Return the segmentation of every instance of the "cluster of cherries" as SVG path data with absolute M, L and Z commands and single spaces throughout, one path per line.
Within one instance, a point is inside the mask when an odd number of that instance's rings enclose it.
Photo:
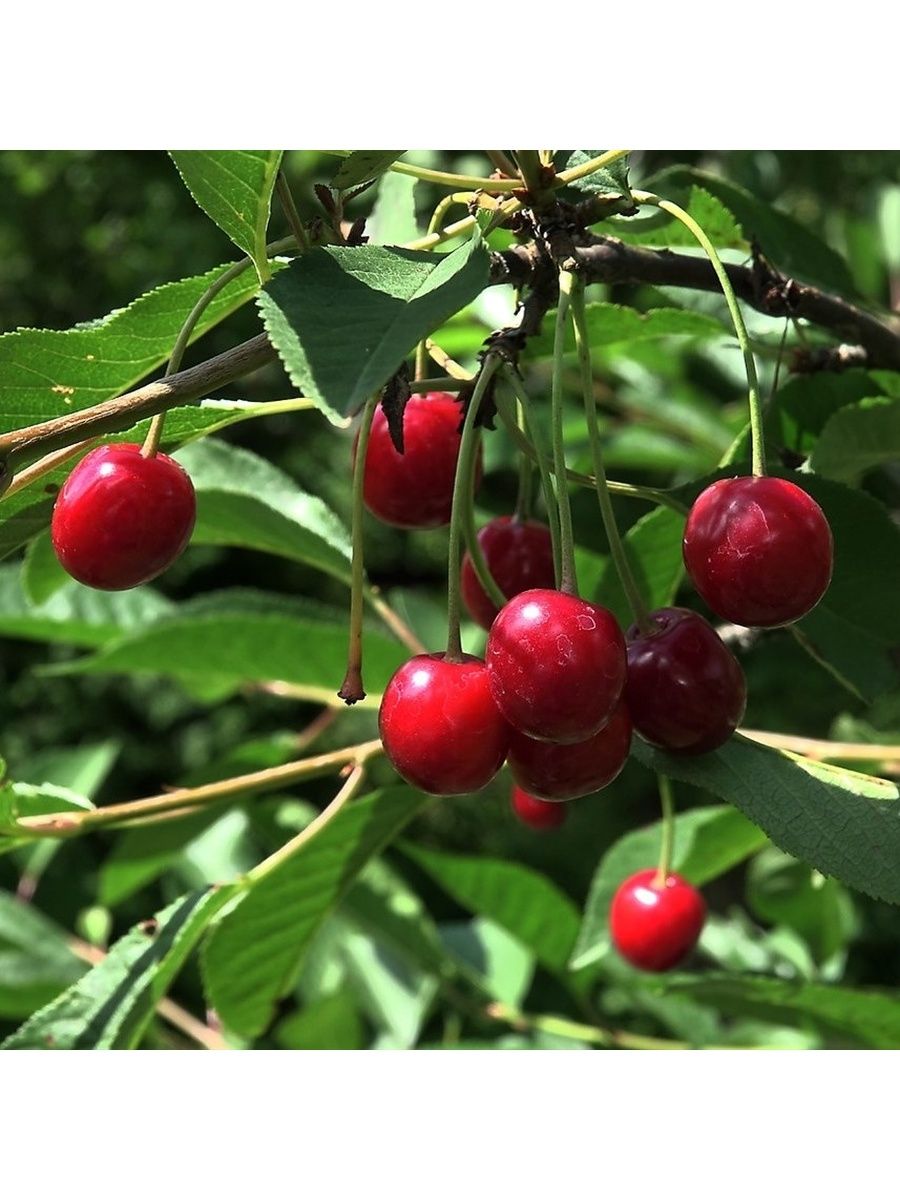
M 401 777 L 425 792 L 448 796 L 484 788 L 506 761 L 513 776 L 512 808 L 523 822 L 541 831 L 559 827 L 565 818 L 563 802 L 595 792 L 612 782 L 625 765 L 634 729 L 647 743 L 673 754 L 702 754 L 720 747 L 736 729 L 745 711 L 746 683 L 739 664 L 707 619 L 681 606 L 661 608 L 623 633 L 611 611 L 556 588 L 549 528 L 537 522 L 506 516 L 491 520 L 477 536 L 488 569 L 508 601 L 499 611 L 481 586 L 467 555 L 462 564 L 461 591 L 472 618 L 489 632 L 485 657 L 417 654 L 394 674 L 384 693 L 378 721 L 385 751 Z M 832 537 L 826 518 L 810 495 L 789 481 L 767 477 L 741 477 L 716 481 L 699 496 L 690 511 L 684 537 L 684 561 L 690 578 L 711 611 L 741 626 L 777 627 L 799 619 L 820 600 L 832 576 Z M 448 523 L 460 437 L 460 405 L 450 394 L 413 395 L 404 412 L 404 453 L 397 452 L 381 411 L 373 422 L 365 465 L 364 492 L 367 508 L 383 521 L 406 528 L 434 528 Z M 706 908 L 699 892 L 673 872 L 661 880 L 651 868 L 624 881 L 610 909 L 613 941 L 625 959 L 647 970 L 668 970 L 693 948 L 703 926 Z

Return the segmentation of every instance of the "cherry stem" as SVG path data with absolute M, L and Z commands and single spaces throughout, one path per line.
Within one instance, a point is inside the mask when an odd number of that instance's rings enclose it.
M 429 223 L 426 234 L 426 240 L 431 238 L 439 231 L 444 218 L 451 207 L 457 204 L 468 205 L 469 201 L 475 197 L 475 192 L 460 192 L 451 194 L 442 198 L 435 208 Z M 418 344 L 416 349 L 414 377 L 417 382 L 425 376 L 429 356 L 428 351 L 428 339 L 424 338 Z M 436 242 L 421 248 L 426 249 L 432 249 Z
M 766 473 L 765 443 L 759 385 L 751 344 L 739 305 L 732 285 L 714 245 L 701 227 L 687 212 L 671 201 L 665 200 L 650 192 L 632 191 L 636 203 L 653 205 L 675 217 L 692 233 L 706 253 L 721 285 L 742 353 L 747 375 L 752 454 L 752 474 L 763 477 Z
M 674 800 L 671 780 L 663 775 L 658 775 L 658 782 L 662 811 L 662 838 L 659 862 L 657 872 L 653 882 L 655 887 L 664 888 L 670 871 L 674 841 L 675 826 Z
M 572 312 L 585 410 L 598 502 L 613 561 L 638 627 L 643 634 L 654 630 L 646 605 L 631 568 L 623 541 L 618 529 L 604 467 L 597 415 L 597 402 L 594 387 L 590 346 L 587 331 L 583 284 L 577 279 L 572 294 Z
M 366 697 L 362 677 L 363 648 L 362 643 L 362 626 L 365 583 L 363 526 L 364 518 L 364 485 L 367 450 L 371 428 L 380 393 L 374 393 L 364 406 L 359 432 L 353 469 L 351 543 L 351 595 L 349 641 L 346 673 L 338 695 L 348 705 L 354 704 Z
M 532 461 L 527 455 L 521 454 L 519 460 L 519 466 L 517 494 L 514 511 L 514 520 L 521 522 L 527 521 L 531 514 L 533 493 L 532 482 Z M 524 424 L 524 413 L 521 401 L 517 400 L 517 424 L 521 431 Z
M 448 636 L 445 660 L 454 663 L 462 661 L 463 654 L 460 635 L 461 597 L 460 590 L 461 550 L 462 534 L 473 488 L 472 482 L 478 438 L 475 423 L 482 399 L 494 374 L 502 361 L 495 355 L 489 353 L 484 359 L 465 415 L 453 488 L 448 555 Z
M 578 591 L 571 512 L 568 493 L 563 432 L 563 379 L 566 331 L 573 277 L 566 269 L 559 272 L 559 299 L 555 324 L 551 400 L 552 444 L 556 495 L 559 513 L 561 566 L 559 590 L 565 593 L 577 596 Z
M 276 190 L 288 224 L 301 251 L 309 250 L 310 244 L 308 236 L 298 212 L 284 170 L 279 169 L 276 181 Z
M 470 474 L 470 486 L 467 490 L 467 500 L 463 514 L 465 540 L 471 562 L 479 583 L 494 605 L 500 608 L 505 606 L 507 598 L 494 579 L 481 549 L 478 539 L 474 509 L 475 472 L 474 468 Z
M 517 175 L 517 170 L 515 165 L 503 150 L 486 150 L 485 152 L 494 167 L 506 176 L 514 179 Z

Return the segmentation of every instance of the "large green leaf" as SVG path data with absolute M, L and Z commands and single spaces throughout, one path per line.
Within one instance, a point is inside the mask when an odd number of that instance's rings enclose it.
M 373 1049 L 409 1049 L 415 1044 L 438 987 L 437 980 L 397 954 L 391 946 L 369 936 L 349 930 L 341 940 L 340 954 L 348 974 L 348 984 L 379 1033 Z
M 213 916 L 234 895 L 233 887 L 197 891 L 180 897 L 147 922 L 142 922 L 117 942 L 103 961 L 30 1019 L 4 1042 L 0 1049 L 126 1049 L 137 1047 L 158 1003 Z
M 869 397 L 856 404 L 843 408 L 828 420 L 811 455 L 810 466 L 820 475 L 849 484 L 857 483 L 866 472 L 880 465 L 897 460 L 900 455 L 900 400 L 881 397 Z
M 186 186 L 199 206 L 254 263 L 260 278 L 267 278 L 266 233 L 270 212 L 272 195 L 283 151 L 206 151 L 170 151 L 171 156 Z
M 844 948 L 853 930 L 853 900 L 845 888 L 834 879 L 826 879 L 806 865 L 770 846 L 766 851 L 755 859 L 748 872 L 747 899 L 749 908 L 764 921 L 793 930 L 807 943 L 817 962 L 825 963 Z
M 420 340 L 476 297 L 488 283 L 488 255 L 478 236 L 447 256 L 369 245 L 354 247 L 321 247 L 308 252 L 278 273 L 261 294 L 259 303 L 268 334 L 283 360 L 291 380 L 333 420 L 357 410 L 373 392 L 382 387 Z
M 293 1014 L 280 1023 L 275 1030 L 275 1039 L 282 1048 L 295 1050 L 361 1050 L 366 1046 L 362 1022 L 358 1014 L 355 1001 L 344 992 L 338 992 L 323 998 Z
M 460 961 L 468 973 L 476 978 L 481 989 L 488 995 L 504 1004 L 517 1008 L 521 1005 L 530 987 L 534 973 L 535 957 L 519 940 L 508 933 L 503 927 L 484 917 L 475 917 L 472 921 L 444 923 L 440 928 L 441 938 L 450 953 Z
M 766 836 L 739 812 L 725 805 L 691 810 L 676 816 L 672 868 L 699 887 L 724 873 L 766 844 Z M 571 959 L 572 969 L 580 969 L 603 957 L 609 948 L 608 915 L 613 896 L 623 881 L 640 870 L 655 866 L 658 861 L 662 835 L 662 822 L 628 833 L 613 845 L 601 859 L 592 881 L 579 934 Z
M 415 195 L 417 181 L 414 177 L 389 171 L 381 178 L 371 216 L 367 220 L 366 229 L 371 242 L 382 245 L 401 245 L 416 238 L 418 231 L 416 218 Z
M 586 313 L 588 340 L 591 346 L 604 347 L 615 343 L 645 340 L 676 335 L 704 338 L 718 338 L 728 332 L 720 320 L 707 315 L 677 308 L 656 308 L 645 312 L 623 305 L 606 302 L 597 302 L 586 305 Z M 546 317 L 540 332 L 528 341 L 527 352 L 529 357 L 548 358 L 553 355 L 553 312 Z M 572 354 L 575 350 L 574 333 L 569 327 L 566 337 L 566 349 Z
M 734 1016 L 749 1017 L 778 1024 L 811 1025 L 840 1044 L 849 1042 L 879 1049 L 900 1049 L 900 992 L 854 989 L 812 982 L 798 982 L 755 976 L 706 975 L 701 977 L 680 976 L 654 982 L 652 986 L 669 994 L 687 996 Z
M 682 206 L 701 227 L 718 248 L 744 248 L 748 240 L 731 210 L 705 187 L 691 185 L 682 195 Z M 661 210 L 654 210 L 651 216 L 612 220 L 608 226 L 621 240 L 629 243 L 671 247 L 698 246 L 696 238 L 682 223 Z M 662 198 L 677 199 L 674 195 L 661 191 Z
M 331 179 L 331 186 L 337 189 L 345 190 L 379 177 L 390 168 L 391 164 L 398 160 L 406 152 L 401 150 L 358 150 L 351 153 L 341 164 Z
M 0 890 L 0 1017 L 22 1019 L 46 1004 L 83 974 L 86 969 L 70 950 L 66 932 L 33 907 Z
M 641 593 L 650 610 L 671 604 L 683 574 L 682 541 L 685 519 L 682 515 L 669 508 L 659 507 L 639 519 L 629 530 L 624 540 L 625 550 Z M 601 576 L 596 595 L 597 602 L 611 609 L 622 625 L 627 627 L 634 618 L 614 564 L 609 558 Z
M 900 904 L 900 793 L 895 783 L 810 760 L 758 744 L 737 734 L 717 751 L 691 758 L 664 754 L 635 739 L 631 752 L 645 765 L 672 778 L 700 787 L 737 806 L 783 850 L 868 895 Z
M 252 886 L 242 901 L 219 923 L 205 948 L 203 963 L 208 998 L 227 1027 L 248 1038 L 258 1035 L 270 1023 L 277 1001 L 291 985 L 302 956 L 325 917 L 332 911 L 362 869 L 427 801 L 423 795 L 403 786 L 382 789 L 351 803 L 293 854 Z

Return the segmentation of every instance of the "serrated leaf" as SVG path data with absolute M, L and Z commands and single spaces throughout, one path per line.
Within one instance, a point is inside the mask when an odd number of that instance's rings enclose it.
M 404 150 L 359 150 L 351 153 L 342 163 L 331 179 L 331 187 L 341 190 L 346 190 L 369 180 L 376 179 L 388 170 L 390 166 L 404 154 Z
M 900 876 L 896 869 L 900 847 L 900 793 L 895 783 L 803 758 L 736 735 L 716 751 L 692 758 L 665 755 L 635 738 L 632 747 L 633 756 L 653 770 L 701 788 L 735 805 L 783 850 L 864 893 L 894 903 L 900 903 Z
M 169 151 L 170 155 L 184 183 L 198 205 L 235 244 L 254 261 L 260 280 L 268 278 L 266 248 L 266 232 L 269 220 L 272 194 L 284 151 L 211 151 L 198 150 L 194 151 Z
M 391 377 L 419 341 L 475 298 L 488 282 L 489 257 L 479 238 L 474 238 L 447 256 L 369 245 L 354 247 L 327 246 L 309 251 L 275 276 L 260 295 L 259 304 L 267 331 L 293 383 L 333 421 L 354 412 Z
M 747 238 L 734 214 L 723 202 L 704 187 L 693 185 L 687 190 L 681 206 L 701 227 L 717 248 L 746 248 Z M 655 210 L 650 217 L 617 218 L 610 221 L 608 229 L 627 244 L 662 246 L 669 248 L 697 247 L 697 240 L 685 225 L 662 210 Z M 677 199 L 669 192 L 660 192 L 663 199 Z
M 724 873 L 766 845 L 766 836 L 742 814 L 729 807 L 717 806 L 692 810 L 676 816 L 672 868 L 698 887 Z M 640 870 L 655 866 L 658 861 L 662 835 L 662 822 L 630 832 L 616 842 L 603 856 L 593 877 L 578 938 L 571 957 L 572 969 L 581 969 L 602 958 L 609 948 L 608 915 L 614 894 L 623 881 Z
M 586 306 L 587 335 L 589 344 L 595 347 L 604 347 L 616 343 L 644 340 L 676 335 L 703 338 L 722 337 L 728 331 L 719 319 L 704 314 L 673 308 L 660 308 L 642 312 L 628 306 L 606 302 L 594 302 Z M 527 342 L 527 353 L 530 358 L 548 358 L 553 356 L 553 312 L 544 321 L 541 331 Z M 566 335 L 566 350 L 575 353 L 574 333 L 570 327 Z
M 414 177 L 388 171 L 381 179 L 372 213 L 367 222 L 366 229 L 371 243 L 385 245 L 401 245 L 416 238 L 418 233 L 415 204 L 415 193 L 417 181 Z
M 45 1005 L 82 975 L 86 969 L 70 950 L 67 933 L 32 906 L 5 892 L 0 891 L 0 1017 L 18 1019 L 27 1018 L 35 1009 Z
M 351 803 L 292 855 L 251 887 L 243 900 L 219 923 L 204 950 L 203 967 L 207 995 L 226 1026 L 245 1037 L 257 1036 L 270 1023 L 278 998 L 288 990 L 304 953 L 324 919 L 336 906 L 358 873 L 397 833 L 426 802 L 426 797 L 403 786 L 381 789 Z
M 632 568 L 639 589 L 650 611 L 672 603 L 684 571 L 681 545 L 686 517 L 669 508 L 659 507 L 639 519 L 628 531 L 624 539 L 625 551 Z M 627 627 L 633 621 L 633 615 L 618 574 L 611 560 L 607 560 L 596 594 L 596 602 L 611 609 L 623 626 Z
M 0 1049 L 129 1049 L 138 1046 L 157 1005 L 215 913 L 233 896 L 234 888 L 204 889 L 180 897 L 149 921 L 135 927 L 113 946 L 106 958 L 60 996 L 38 1012 L 4 1042 Z
M 868 470 L 886 463 L 896 461 L 900 455 L 900 400 L 881 397 L 869 397 L 856 404 L 843 408 L 828 420 L 811 455 L 809 466 L 820 475 L 849 484 L 856 484 Z
M 629 176 L 629 160 L 626 156 L 575 181 L 568 186 L 590 194 L 617 195 L 630 199 Z M 565 170 L 576 168 L 599 156 L 603 152 L 578 150 L 572 153 L 565 164 Z

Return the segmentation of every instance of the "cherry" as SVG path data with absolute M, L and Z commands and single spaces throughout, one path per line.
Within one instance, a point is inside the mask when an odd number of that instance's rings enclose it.
M 448 662 L 443 653 L 416 655 L 397 670 L 385 689 L 379 713 L 379 728 L 385 752 L 398 773 L 411 784 L 430 794 L 451 795 L 477 791 L 489 782 L 505 762 L 509 730 L 493 699 L 484 662 L 468 654 L 459 662 Z
M 646 741 L 669 752 L 699 754 L 717 748 L 729 738 L 745 714 L 746 684 L 740 665 L 704 617 L 685 608 L 668 607 L 649 614 L 654 629 L 644 635 L 635 624 L 626 633 L 628 669 L 625 695 L 635 728 Z
M 741 625 L 771 627 L 794 622 L 814 608 L 830 584 L 833 562 L 833 541 L 829 524 L 820 507 L 809 494 L 789 480 L 767 477 L 738 477 L 714 482 L 697 498 L 689 514 L 683 544 L 685 566 L 700 595 L 718 616 Z
M 559 828 L 565 821 L 568 812 L 564 805 L 546 801 L 531 795 L 519 787 L 513 786 L 511 796 L 511 804 L 514 812 L 521 822 L 537 830 L 545 831 Z
M 382 407 L 378 407 L 373 420 L 367 450 L 364 477 L 364 501 L 370 512 L 386 523 L 408 529 L 437 528 L 448 523 L 451 515 L 453 487 L 460 444 L 460 430 L 463 413 L 459 401 L 450 394 L 436 392 L 412 396 L 406 404 L 403 415 L 403 454 L 398 453 L 393 444 Z
M 645 971 L 664 972 L 674 967 L 690 953 L 699 938 L 705 922 L 706 906 L 701 894 L 681 876 L 669 872 L 663 885 L 659 883 L 657 869 L 649 868 L 638 872 L 624 881 L 616 891 L 610 909 L 610 928 L 613 944 L 621 956 L 634 966 Z
M 550 530 L 546 525 L 530 520 L 522 521 L 513 516 L 501 516 L 492 520 L 477 533 L 478 543 L 494 580 L 507 599 L 531 588 L 552 589 L 556 583 Z M 499 610 L 481 586 L 468 553 L 463 558 L 461 577 L 462 596 L 473 619 L 488 631 Z
M 68 477 L 57 496 L 51 521 L 51 536 L 56 555 L 67 572 L 82 583 L 103 590 L 123 590 L 148 582 L 168 568 L 184 549 L 191 536 L 196 516 L 196 500 L 191 480 L 182 467 L 164 453 L 146 458 L 136 444 L 111 444 L 98 447 L 85 456 Z
M 515 729 L 531 738 L 562 743 L 581 742 L 593 736 L 609 719 L 625 685 L 626 658 L 624 638 L 612 612 L 574 596 L 549 589 L 529 589 L 510 600 L 496 617 L 487 642 L 486 661 L 495 700 L 506 719 Z
M 518 786 L 540 800 L 563 801 L 577 798 L 600 790 L 612 782 L 622 770 L 630 749 L 632 724 L 626 704 L 620 702 L 604 727 L 585 741 L 572 744 L 555 744 L 530 738 L 512 729 L 509 736 L 508 765 Z

